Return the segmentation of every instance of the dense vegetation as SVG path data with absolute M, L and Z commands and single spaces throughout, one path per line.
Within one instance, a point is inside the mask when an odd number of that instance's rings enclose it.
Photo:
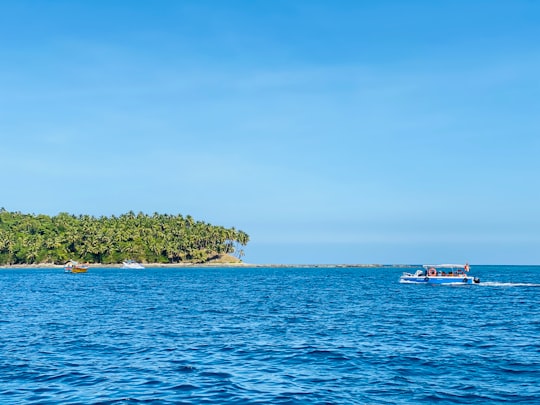
M 241 247 L 248 243 L 250 237 L 242 231 L 208 224 L 204 222 L 196 221 L 190 216 L 160 214 L 156 213 L 150 216 L 142 213 L 136 214 L 132 212 L 118 216 L 96 218 L 88 215 L 76 216 L 64 213 L 53 216 L 9 212 L 2 208 L 0 212 L 0 264 L 32 264 L 47 263 L 62 264 L 71 259 L 84 262 L 110 264 L 119 263 L 126 259 L 131 259 L 148 263 L 179 263 L 184 262 L 203 263 L 220 254 L 235 254 L 240 258 L 243 254 Z

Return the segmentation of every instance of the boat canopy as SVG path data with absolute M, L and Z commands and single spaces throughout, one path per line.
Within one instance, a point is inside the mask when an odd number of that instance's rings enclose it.
M 458 264 L 439 264 L 437 265 L 423 265 L 423 267 L 427 269 L 430 268 L 451 268 L 449 269 L 456 268 L 464 268 L 468 265 Z

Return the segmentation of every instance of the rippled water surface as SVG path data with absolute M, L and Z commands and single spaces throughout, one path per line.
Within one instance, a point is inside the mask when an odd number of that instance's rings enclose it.
M 129 270 L 91 268 L 87 274 L 64 274 L 62 270 L 0 270 L 0 403 L 71 404 L 202 403 L 229 404 L 374 403 L 378 404 L 457 403 L 540 403 L 540 267 L 475 266 L 470 273 L 481 278 L 481 285 L 451 287 L 398 284 L 401 269 L 323 268 L 264 268 L 230 269 L 206 268 Z

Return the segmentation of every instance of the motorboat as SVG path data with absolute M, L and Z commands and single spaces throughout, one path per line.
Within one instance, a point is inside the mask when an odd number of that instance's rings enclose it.
M 123 260 L 123 264 L 122 268 L 125 269 L 144 269 L 145 267 L 141 264 L 134 260 L 125 260 L 124 262 Z
M 79 264 L 77 261 L 71 260 L 64 265 L 64 272 L 69 273 L 86 273 L 88 270 L 89 266 L 87 265 Z
M 454 264 L 424 265 L 414 273 L 406 272 L 403 273 L 400 278 L 400 283 L 438 284 L 457 284 L 461 285 L 466 284 L 476 284 L 480 283 L 480 279 L 478 277 L 474 277 L 468 274 L 470 269 L 468 263 L 464 264 L 466 265 Z

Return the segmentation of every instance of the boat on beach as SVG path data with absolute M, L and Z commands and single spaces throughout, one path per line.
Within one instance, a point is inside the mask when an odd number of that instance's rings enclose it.
M 436 284 L 452 284 L 456 285 L 471 284 L 476 284 L 480 283 L 480 278 L 469 275 L 469 266 L 467 262 L 465 265 L 455 264 L 423 265 L 423 269 L 418 269 L 415 273 L 405 272 L 400 277 L 400 283 Z
M 84 273 L 88 271 L 89 266 L 80 264 L 77 261 L 71 260 L 64 265 L 64 272 L 69 273 Z
M 144 269 L 145 267 L 141 264 L 134 260 L 125 260 L 124 262 L 123 260 L 123 264 L 122 268 L 125 269 Z

